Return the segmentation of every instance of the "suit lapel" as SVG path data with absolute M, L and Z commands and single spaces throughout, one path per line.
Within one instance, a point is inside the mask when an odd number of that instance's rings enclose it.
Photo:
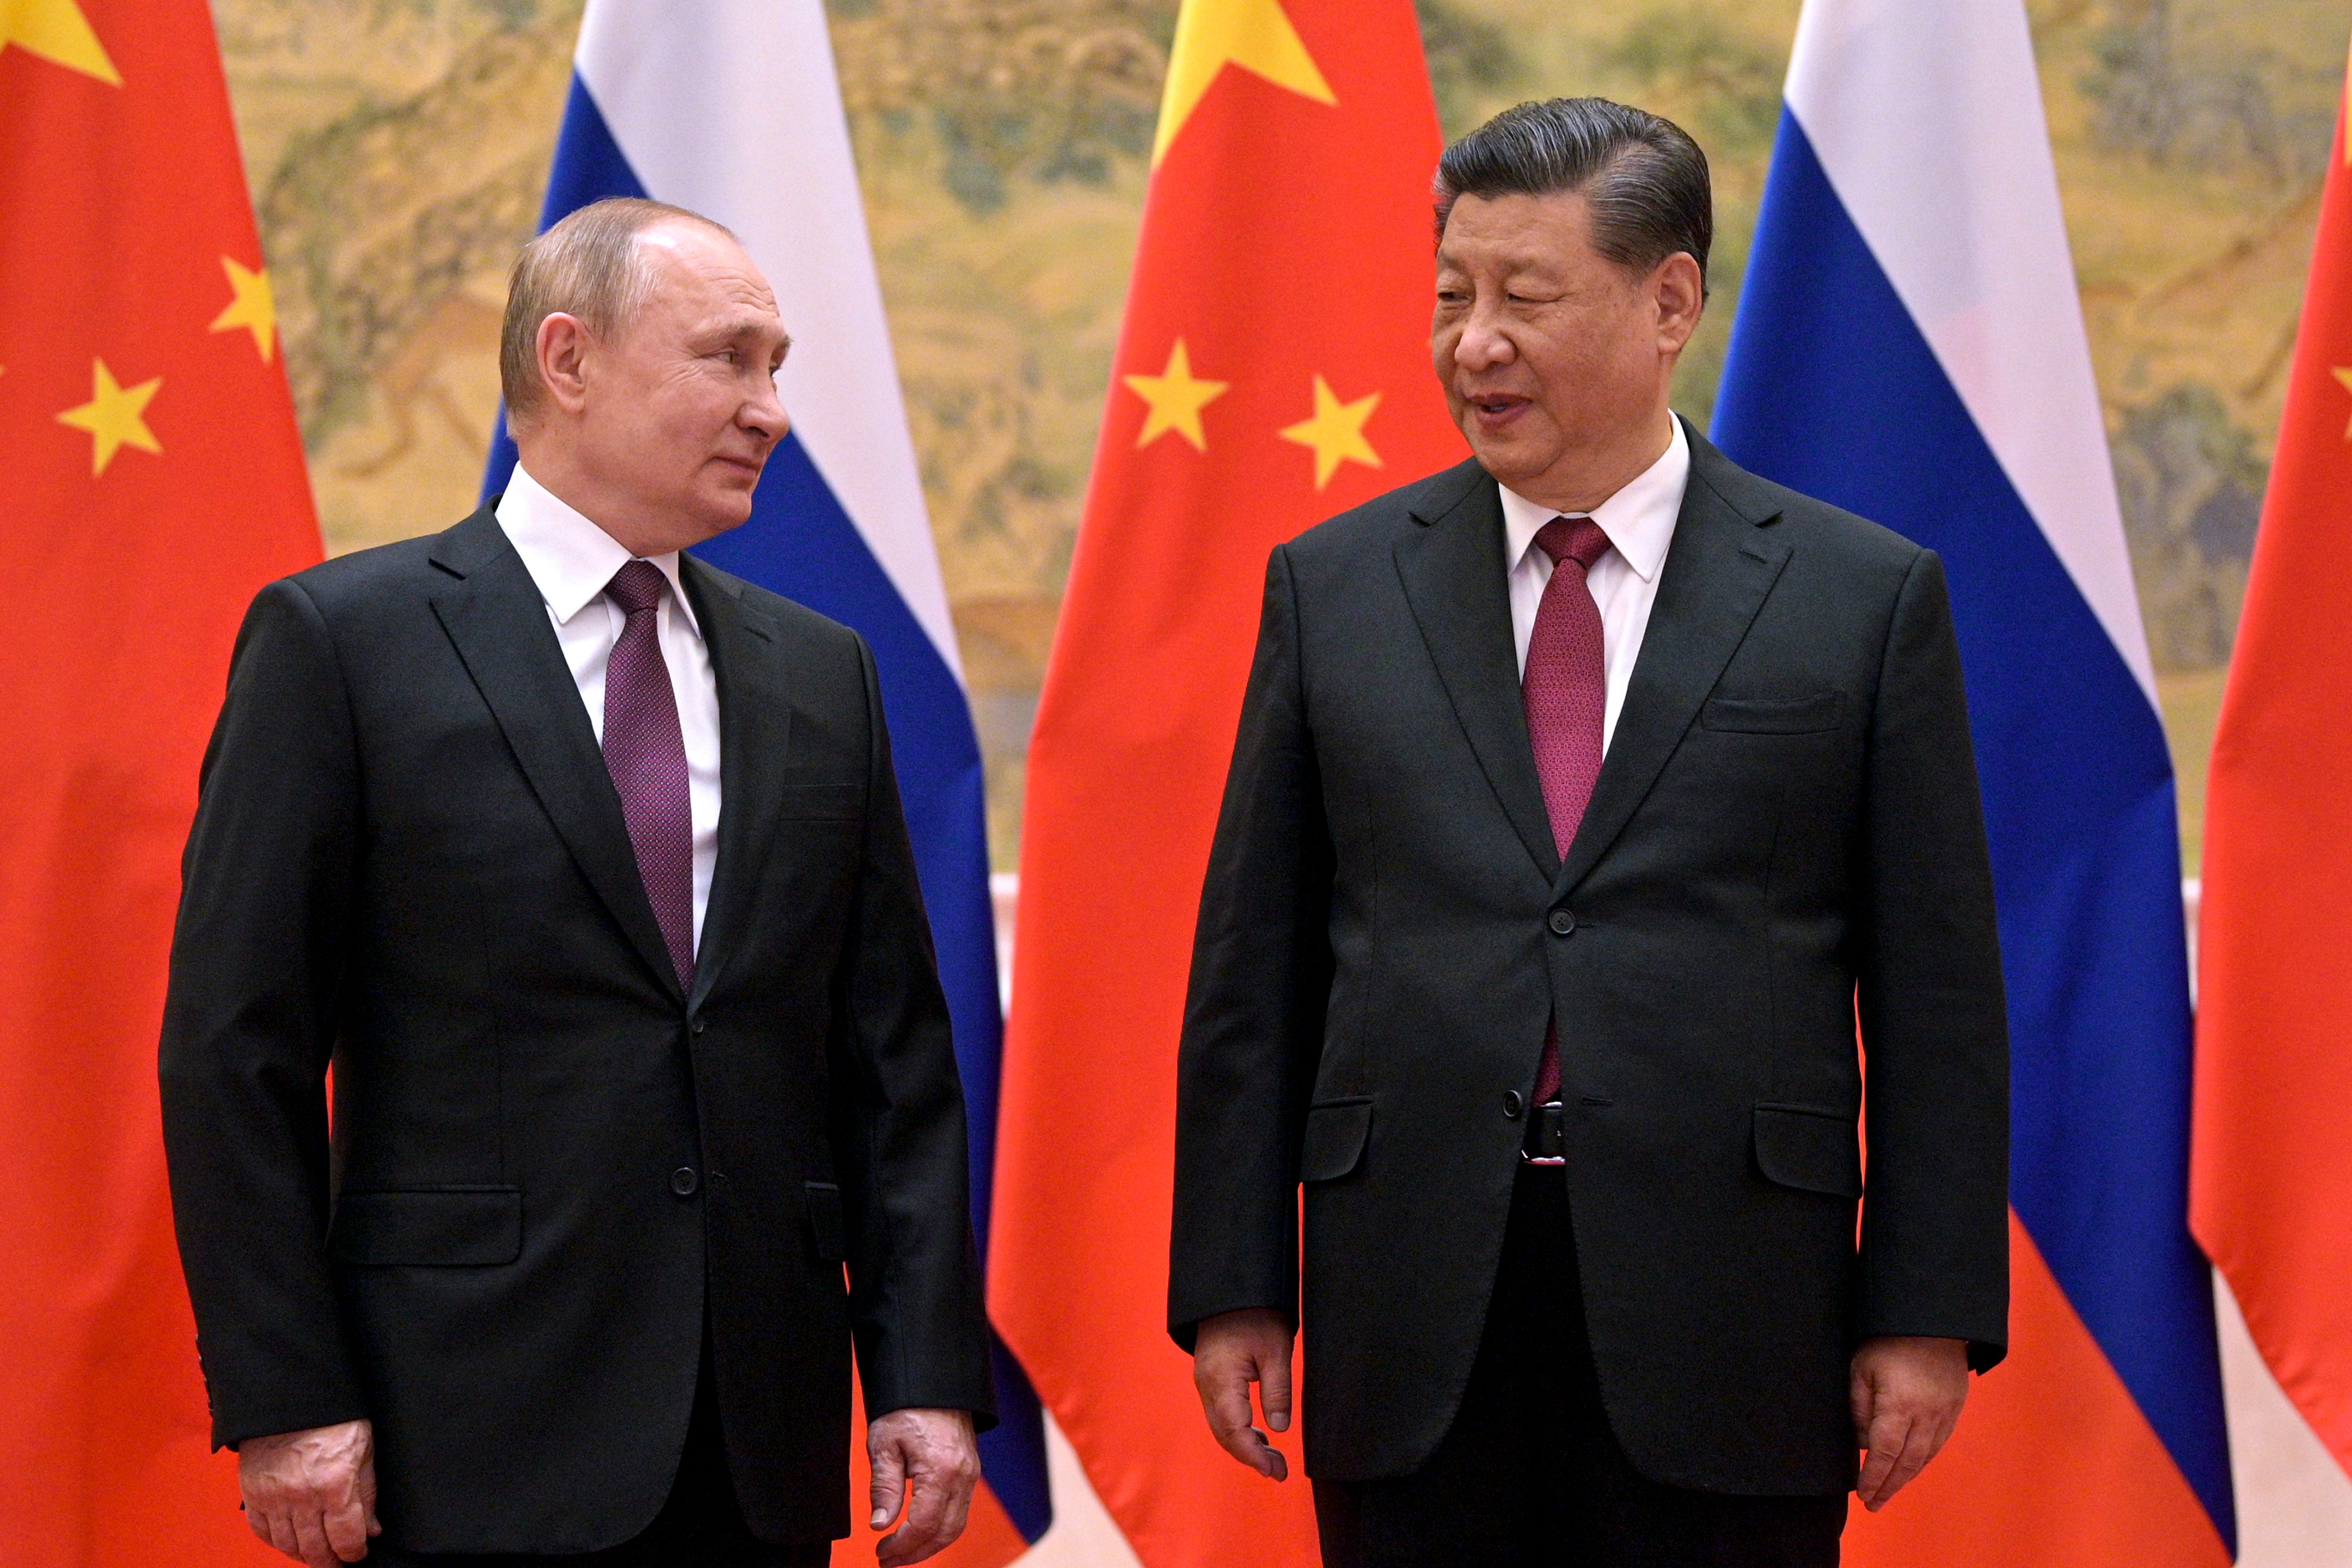
M 1586 876 L 1623 829 L 1683 737 L 1744 637 L 1788 559 L 1789 549 L 1763 527 L 1779 517 L 1779 508 L 1755 491 L 1745 475 L 1695 432 L 1689 433 L 1692 461 L 1685 498 L 1622 709 L 1586 813 L 1555 880 L 1555 894 L 1564 895 Z
M 1413 511 L 1417 526 L 1397 542 L 1393 554 L 1412 612 L 1461 725 L 1508 820 L 1544 876 L 1551 877 L 1559 862 L 1526 726 L 1508 601 L 1498 486 L 1473 460 L 1454 470 L 1462 485 L 1439 488 L 1431 506 Z
M 776 622 L 742 603 L 741 585 L 688 555 L 681 557 L 681 577 L 711 658 L 719 699 L 721 794 L 717 857 L 696 964 L 695 1004 L 708 996 L 745 927 L 776 812 L 790 730 L 792 706 L 776 645 Z
M 499 725 L 513 755 L 574 861 L 650 969 L 677 996 L 677 979 L 638 872 L 620 801 L 551 624 L 542 596 L 488 507 L 436 538 L 430 559 L 453 580 L 431 594 L 432 607 Z

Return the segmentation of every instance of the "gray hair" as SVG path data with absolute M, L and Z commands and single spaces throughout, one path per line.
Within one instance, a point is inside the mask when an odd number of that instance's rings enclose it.
M 695 223 L 734 237 L 723 225 L 684 208 L 640 198 L 608 198 L 575 210 L 523 246 L 512 268 L 501 331 L 499 368 L 509 427 L 520 427 L 536 416 L 546 392 L 537 365 L 537 335 L 547 316 L 559 312 L 574 316 L 597 337 L 610 339 L 628 325 L 650 294 L 655 274 L 637 240 L 647 230 L 672 220 Z
M 1590 204 L 1593 246 L 1606 260 L 1643 274 L 1675 253 L 1689 253 L 1698 265 L 1704 290 L 1713 229 L 1710 175 L 1706 154 L 1687 133 L 1661 116 L 1600 98 L 1567 98 L 1520 104 L 1503 112 L 1444 151 L 1434 182 L 1435 225 L 1440 242 L 1457 198 L 1584 193 Z

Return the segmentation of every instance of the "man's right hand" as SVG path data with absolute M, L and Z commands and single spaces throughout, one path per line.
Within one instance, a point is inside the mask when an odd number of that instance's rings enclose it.
M 240 1486 L 248 1525 L 262 1541 L 312 1568 L 334 1568 L 338 1563 L 356 1563 L 366 1556 L 368 1539 L 382 1532 L 376 1518 L 372 1423 L 364 1419 L 307 1430 L 247 1439 L 238 1445 Z
M 1197 1327 L 1194 1354 L 1195 1382 L 1212 1433 L 1232 1457 L 1277 1482 L 1287 1478 L 1286 1458 L 1251 1421 L 1250 1385 L 1258 1385 L 1266 1427 L 1276 1432 L 1286 1431 L 1290 1424 L 1293 1332 L 1278 1312 L 1261 1308 L 1230 1312 L 1203 1320 Z

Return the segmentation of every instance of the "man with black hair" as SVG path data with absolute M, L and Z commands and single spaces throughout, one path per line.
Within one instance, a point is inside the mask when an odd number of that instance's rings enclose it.
M 1835 1564 L 1849 1490 L 1880 1508 L 1934 1456 L 2006 1340 L 2007 1038 L 1990 871 L 1957 648 L 1938 559 L 1881 528 L 1741 471 L 1668 409 L 1670 377 L 1703 312 L 1713 216 L 1705 155 L 1684 131 L 1645 111 L 1588 98 L 1519 106 L 1446 151 L 1438 172 L 1433 363 L 1475 458 L 1333 519 L 1273 552 L 1258 645 L 1202 900 L 1181 1053 L 1170 1314 L 1219 1441 L 1276 1480 L 1286 1461 L 1251 1424 L 1252 1383 L 1272 1429 L 1288 1426 L 1293 1334 L 1307 1342 L 1306 1452 L 1328 1564 Z

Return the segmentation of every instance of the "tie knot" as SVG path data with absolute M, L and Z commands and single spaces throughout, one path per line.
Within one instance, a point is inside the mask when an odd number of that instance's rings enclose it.
M 1590 517 L 1556 517 L 1543 526 L 1535 536 L 1534 543 L 1551 559 L 1556 569 L 1562 560 L 1572 559 L 1586 571 L 1610 549 L 1610 539 L 1598 524 Z
M 627 616 L 656 609 L 667 587 L 667 580 L 660 570 L 648 560 L 632 559 L 624 565 L 608 583 L 605 593 Z

